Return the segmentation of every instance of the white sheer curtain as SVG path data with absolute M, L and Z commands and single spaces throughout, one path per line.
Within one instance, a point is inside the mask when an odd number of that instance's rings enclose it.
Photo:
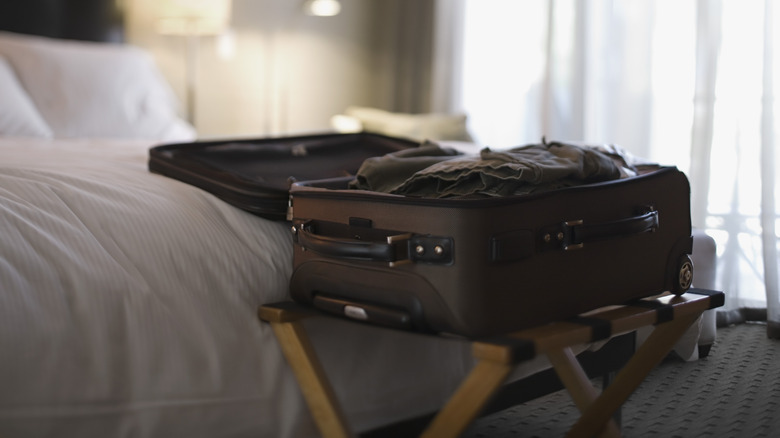
M 744 315 L 743 309 L 767 309 L 770 335 L 780 338 L 780 299 L 778 295 L 778 155 L 775 151 L 775 128 L 779 121 L 774 91 L 780 80 L 780 71 L 774 64 L 780 50 L 780 32 L 774 32 L 780 13 L 771 0 L 532 0 L 463 0 L 463 51 L 457 71 L 462 79 L 452 108 L 468 112 L 472 133 L 480 143 L 499 148 L 552 139 L 616 143 L 638 155 L 665 164 L 674 164 L 687 173 L 692 185 L 692 216 L 695 226 L 704 229 L 718 241 L 718 285 L 727 295 L 725 310 Z

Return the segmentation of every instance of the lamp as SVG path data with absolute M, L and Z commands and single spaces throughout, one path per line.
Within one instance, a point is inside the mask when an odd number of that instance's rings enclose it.
M 307 15 L 318 16 L 334 16 L 339 14 L 341 10 L 341 3 L 337 0 L 307 0 L 304 4 L 304 11 Z
M 187 118 L 189 122 L 195 124 L 195 115 L 199 38 L 203 36 L 220 34 L 228 29 L 231 15 L 231 0 L 164 0 L 158 3 L 159 7 L 157 26 L 158 33 L 165 35 L 175 35 L 187 37 L 186 70 L 186 98 Z

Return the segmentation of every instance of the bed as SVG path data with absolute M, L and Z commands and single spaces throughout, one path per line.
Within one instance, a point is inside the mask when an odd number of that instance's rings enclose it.
M 271 329 L 257 320 L 258 306 L 288 299 L 287 284 L 291 273 L 292 242 L 288 224 L 260 218 L 231 206 L 199 188 L 147 171 L 148 148 L 162 143 L 194 140 L 195 130 L 177 115 L 178 103 L 147 52 L 129 45 L 63 40 L 0 31 L 0 311 L 0 437 L 171 437 L 317 437 L 317 431 Z M 392 434 L 395 427 L 413 427 L 443 404 L 474 364 L 468 344 L 459 340 L 419 336 L 327 318 L 312 318 L 305 323 L 350 422 L 357 431 Z M 490 411 L 560 388 L 544 359 L 521 365 Z M 597 349 L 580 346 L 587 369 L 593 376 L 616 370 L 633 348 L 633 337 Z

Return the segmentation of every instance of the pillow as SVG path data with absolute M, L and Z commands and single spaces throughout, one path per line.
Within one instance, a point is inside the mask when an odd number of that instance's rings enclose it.
M 470 142 L 472 138 L 468 131 L 466 124 L 467 118 L 466 114 L 446 114 L 432 113 L 418 114 L 396 113 L 369 107 L 350 106 L 345 110 L 345 115 L 359 120 L 362 125 L 363 130 L 388 135 L 407 138 L 419 141 L 428 140 L 450 140 Z
M 356 133 L 360 132 L 364 130 L 363 125 L 361 121 L 355 117 L 349 116 L 342 114 L 338 114 L 331 117 L 330 121 L 331 127 L 340 133 Z
M 13 70 L 5 59 L 0 55 L 0 136 L 15 136 L 52 138 L 52 131 L 39 114 L 34 105 L 14 74 Z
M 0 32 L 0 54 L 8 59 L 41 115 L 48 124 L 56 137 L 83 137 L 138 138 L 170 140 L 185 140 L 195 136 L 191 126 L 179 118 L 176 112 L 177 101 L 172 91 L 156 67 L 150 54 L 139 48 L 127 45 L 58 40 L 48 38 Z

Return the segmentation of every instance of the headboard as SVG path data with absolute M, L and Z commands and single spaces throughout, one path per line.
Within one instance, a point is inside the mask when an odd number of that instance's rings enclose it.
M 122 42 L 124 38 L 123 33 L 123 20 L 122 11 L 119 5 L 120 0 L 0 0 L 0 30 L 57 38 L 104 42 Z

